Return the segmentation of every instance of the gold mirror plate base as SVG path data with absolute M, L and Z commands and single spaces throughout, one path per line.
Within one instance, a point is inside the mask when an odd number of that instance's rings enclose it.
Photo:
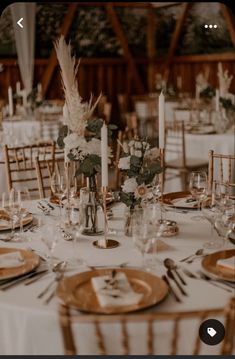
M 107 239 L 106 242 L 106 247 L 100 246 L 99 244 L 99 240 L 97 240 L 93 242 L 93 246 L 97 247 L 95 248 L 104 249 L 110 249 L 118 247 L 121 244 L 117 241 L 112 239 Z

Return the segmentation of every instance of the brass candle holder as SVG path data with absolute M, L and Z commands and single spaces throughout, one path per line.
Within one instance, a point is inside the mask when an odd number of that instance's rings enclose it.
M 106 199 L 107 191 L 107 187 L 102 187 L 103 202 L 104 218 L 104 238 L 101 238 L 93 242 L 93 244 L 96 248 L 103 249 L 109 249 L 118 247 L 120 244 L 117 240 L 111 239 L 108 238 L 108 227 L 107 210 Z

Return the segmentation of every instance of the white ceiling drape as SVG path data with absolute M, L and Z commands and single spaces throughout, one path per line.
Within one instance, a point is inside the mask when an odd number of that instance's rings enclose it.
M 10 6 L 13 22 L 18 62 L 20 70 L 22 81 L 27 94 L 31 92 L 33 84 L 34 64 L 35 33 L 35 21 L 36 7 L 36 3 L 16 3 Z M 22 22 L 23 28 L 19 27 L 17 23 L 21 17 L 23 18 Z

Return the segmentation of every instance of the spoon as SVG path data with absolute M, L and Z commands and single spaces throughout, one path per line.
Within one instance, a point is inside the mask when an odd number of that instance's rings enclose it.
M 196 256 L 200 256 L 203 255 L 204 251 L 203 249 L 200 249 L 196 251 L 195 254 L 193 254 L 180 260 L 180 262 L 184 262 Z
M 187 284 L 183 278 L 177 270 L 177 266 L 175 262 L 173 262 L 175 261 L 169 258 L 167 258 L 164 260 L 164 264 L 167 269 L 171 271 L 174 271 L 183 285 L 187 285 Z

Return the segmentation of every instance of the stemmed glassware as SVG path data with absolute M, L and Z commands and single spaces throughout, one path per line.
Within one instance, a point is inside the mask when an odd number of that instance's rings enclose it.
M 228 245 L 228 240 L 230 240 L 232 244 L 235 239 L 234 237 L 232 237 L 235 232 L 235 203 L 230 203 L 220 214 L 216 219 L 215 222 L 215 227 L 221 237 L 223 237 L 225 246 L 227 243 Z
M 65 174 L 61 174 L 57 169 L 56 171 L 54 171 L 51 177 L 51 189 L 54 195 L 59 199 L 60 215 L 60 221 L 61 223 L 62 213 L 62 201 L 64 196 L 66 192 L 67 186 L 67 182 Z
M 23 231 L 23 221 L 25 217 L 28 213 L 25 209 L 24 206 L 25 201 L 29 201 L 30 199 L 30 195 L 29 190 L 25 188 L 26 189 L 18 190 L 17 189 L 16 196 L 17 194 L 16 202 L 16 206 L 18 206 L 17 217 L 20 224 L 20 231 L 16 233 L 14 237 L 17 242 L 24 241 L 25 239 Z
M 212 199 L 208 197 L 203 201 L 202 202 L 202 207 L 201 205 L 202 212 L 204 216 L 209 222 L 211 225 L 211 239 L 208 243 L 207 241 L 204 245 L 204 248 L 211 249 L 215 249 L 220 248 L 223 244 L 223 240 L 222 242 L 220 238 L 215 238 L 215 228 L 216 222 L 221 213 L 219 207 L 214 203 L 213 203 Z
M 206 172 L 202 171 L 196 171 L 190 173 L 189 186 L 190 191 L 192 195 L 192 197 L 196 199 L 198 204 L 198 211 L 202 210 L 201 209 L 201 205 L 202 201 L 206 198 L 207 194 L 207 176 Z M 203 217 L 199 215 L 191 217 L 194 220 L 199 220 L 203 219 Z

